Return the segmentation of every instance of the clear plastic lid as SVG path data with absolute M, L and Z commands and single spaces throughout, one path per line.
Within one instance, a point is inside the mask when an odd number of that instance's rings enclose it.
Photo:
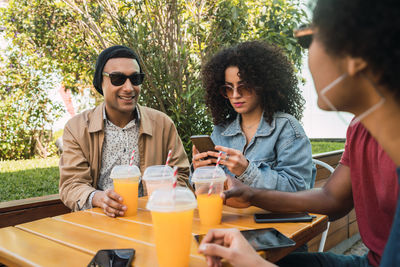
M 140 171 L 138 167 L 134 165 L 130 166 L 131 165 L 116 165 L 118 166 L 114 166 L 111 172 L 110 177 L 112 179 L 118 179 L 135 178 L 139 179 L 140 175 L 141 175 Z
M 219 182 L 223 182 L 227 179 L 225 173 L 222 168 L 214 166 L 206 166 L 204 167 L 200 167 L 195 170 L 192 176 L 192 177 L 191 181 L 195 183 L 209 183 L 214 182 L 212 183 Z
M 192 191 L 187 188 L 183 187 L 177 187 L 173 190 L 169 189 L 162 188 L 164 189 L 159 189 L 153 192 L 148 201 L 146 207 L 148 210 L 160 212 L 175 212 L 188 210 L 197 208 L 197 202 L 195 197 Z
M 143 175 L 143 180 L 148 181 L 162 180 L 171 179 L 173 178 L 173 170 L 170 166 L 160 165 L 153 165 L 155 166 L 150 166 L 147 168 L 146 169 Z

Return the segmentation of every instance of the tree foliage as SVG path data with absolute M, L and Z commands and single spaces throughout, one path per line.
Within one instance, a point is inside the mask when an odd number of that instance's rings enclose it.
M 100 96 L 93 90 L 91 83 L 96 57 L 104 48 L 117 44 L 122 44 L 130 47 L 137 52 L 142 61 L 146 79 L 143 85 L 140 102 L 144 105 L 152 107 L 167 113 L 174 121 L 188 153 L 191 149 L 189 137 L 194 134 L 206 134 L 211 132 L 212 124 L 204 102 L 204 92 L 202 88 L 200 74 L 201 64 L 222 47 L 232 45 L 238 42 L 255 39 L 264 39 L 279 45 L 298 68 L 301 64 L 302 51 L 292 36 L 293 29 L 306 19 L 298 1 L 282 0 L 217 0 L 213 1 L 199 0 L 82 0 L 11 0 L 7 9 L 2 12 L 2 23 L 14 44 L 24 48 L 25 53 L 44 58 L 53 69 L 61 74 L 63 84 L 76 93 L 90 88 L 94 97 L 101 101 Z
M 51 125 L 55 119 L 60 115 L 61 107 L 51 101 L 46 91 L 55 86 L 57 80 L 57 76 L 48 64 L 46 69 L 46 58 L 41 59 L 26 55 L 17 45 L 5 51 L 1 57 L 0 74 L 0 143 L 0 160 L 30 158 L 36 154 L 46 157 L 55 152 L 55 149 L 51 142 Z

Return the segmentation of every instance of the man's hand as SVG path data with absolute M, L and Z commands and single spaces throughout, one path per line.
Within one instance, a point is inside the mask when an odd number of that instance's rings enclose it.
M 211 229 L 203 239 L 199 248 L 199 252 L 205 255 L 208 266 L 214 267 L 218 267 L 222 266 L 221 259 L 222 258 L 226 259 L 232 266 L 239 267 L 258 266 L 262 267 L 271 266 L 275 266 L 261 258 L 240 232 L 236 229 Z
M 106 191 L 100 191 L 96 192 L 92 200 L 92 206 L 94 207 L 98 207 L 102 208 L 105 214 L 110 217 L 123 216 L 127 208 L 126 206 L 121 204 L 123 200 L 121 196 L 111 189 L 107 189 Z
M 254 193 L 254 189 L 244 184 L 237 179 L 228 175 L 227 174 L 227 179 L 226 183 L 227 187 L 228 190 L 225 191 L 221 193 L 221 197 L 223 198 L 225 204 L 232 207 L 237 208 L 246 208 L 250 206 L 252 206 L 251 205 L 250 201 Z

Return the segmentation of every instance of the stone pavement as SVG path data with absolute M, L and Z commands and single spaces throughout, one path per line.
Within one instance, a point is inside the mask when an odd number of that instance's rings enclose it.
M 358 241 L 351 247 L 342 254 L 347 255 L 357 255 L 361 256 L 367 253 L 368 252 L 368 248 L 364 245 L 361 239 Z
M 355 255 L 359 255 L 361 256 L 368 252 L 367 248 L 363 243 L 359 234 L 356 234 L 340 243 L 333 248 L 328 251 L 337 254 L 342 254 L 347 255 L 351 254 Z

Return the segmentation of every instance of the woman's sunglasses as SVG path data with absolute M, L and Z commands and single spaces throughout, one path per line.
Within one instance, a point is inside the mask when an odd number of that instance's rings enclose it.
M 102 74 L 109 77 L 112 85 L 116 86 L 120 86 L 124 84 L 128 78 L 132 84 L 132 85 L 137 86 L 142 84 L 144 79 L 145 75 L 144 73 L 135 73 L 129 76 L 126 75 L 121 73 L 109 73 L 103 72 Z
M 242 96 L 243 97 L 248 97 L 252 95 L 253 93 L 253 89 L 250 88 L 244 84 L 241 84 L 239 85 L 235 88 L 230 85 L 225 84 L 220 87 L 220 92 L 223 97 L 228 98 L 232 98 L 233 94 L 234 94 L 234 90 L 236 90 L 238 94 Z
M 294 31 L 294 37 L 297 38 L 298 43 L 304 48 L 307 49 L 309 48 L 312 42 L 314 32 L 312 27 L 308 26 L 301 26 L 300 28 Z

